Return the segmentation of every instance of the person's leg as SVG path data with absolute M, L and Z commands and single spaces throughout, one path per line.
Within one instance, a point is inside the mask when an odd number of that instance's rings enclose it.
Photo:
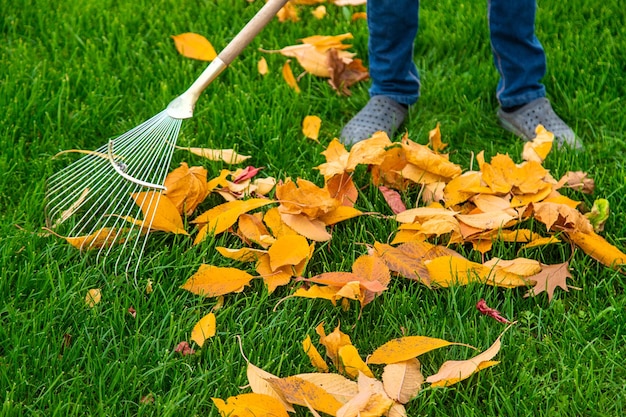
M 503 127 L 526 140 L 532 140 L 535 136 L 535 127 L 540 124 L 553 133 L 558 147 L 564 144 L 574 148 L 581 148 L 580 143 L 571 129 L 554 111 L 546 97 L 546 90 L 541 81 L 546 72 L 546 59 L 544 50 L 535 33 L 536 0 L 488 0 L 488 18 L 494 63 L 500 75 L 496 95 L 501 107 L 498 111 L 498 117 Z
M 371 98 L 367 105 L 344 127 L 341 133 L 341 140 L 348 145 L 368 138 L 377 131 L 383 131 L 392 136 L 405 119 L 409 106 L 417 101 L 419 95 L 420 83 L 418 72 L 413 60 L 413 44 L 418 28 L 419 0 L 368 0 L 367 5 L 367 14 L 369 34 L 368 50 L 369 54 L 369 71 L 372 82 L 370 93 Z

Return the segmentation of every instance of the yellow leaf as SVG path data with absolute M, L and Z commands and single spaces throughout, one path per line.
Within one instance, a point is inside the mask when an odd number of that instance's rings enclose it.
M 210 312 L 198 321 L 193 328 L 191 335 L 191 339 L 195 342 L 201 347 L 202 347 L 206 339 L 210 338 L 214 336 L 216 332 L 216 318 L 214 313 Z
M 236 249 L 221 247 L 216 247 L 216 250 L 223 256 L 227 258 L 243 262 L 251 262 L 255 261 L 267 253 L 265 250 L 262 250 L 245 247 L 244 248 Z
M 327 226 L 333 225 L 340 222 L 359 216 L 363 214 L 360 210 L 356 209 L 353 207 L 342 205 L 331 211 L 317 218 Z
M 250 363 L 248 363 L 246 371 L 250 387 L 254 393 L 267 395 L 280 401 L 287 411 L 292 412 L 296 412 L 290 403 L 286 401 L 284 397 L 272 387 L 272 385 L 267 381 L 272 378 L 278 378 L 274 375 L 265 371 Z
M 256 265 L 256 271 L 263 279 L 267 287 L 269 293 L 271 293 L 279 286 L 287 285 L 291 280 L 295 273 L 293 266 L 289 265 L 283 266 L 273 270 L 270 265 L 270 258 L 268 254 L 260 257 Z
M 181 288 L 196 294 L 206 297 L 213 297 L 235 292 L 241 292 L 244 288 L 254 278 L 250 274 L 235 268 L 226 268 L 203 264 L 199 268 L 197 272 L 184 283 Z
M 276 198 L 280 201 L 280 205 L 279 209 L 282 214 L 304 214 L 311 219 L 315 219 L 333 210 L 341 205 L 341 201 L 331 196 L 330 191 L 325 187 L 322 188 L 310 181 L 298 178 L 295 182 L 288 178 L 283 184 L 276 187 Z
M 316 8 L 311 12 L 314 17 L 319 20 L 320 19 L 324 18 L 326 15 L 326 10 L 325 6 L 319 6 Z
M 299 405 L 304 406 L 310 405 L 314 409 L 327 414 L 336 415 L 337 410 L 343 405 L 335 397 L 322 388 L 310 382 L 295 376 L 283 378 L 271 378 L 267 380 L 277 391 L 281 393 L 288 402 Z
M 447 144 L 444 144 L 441 139 L 440 123 L 438 122 L 435 128 L 429 132 L 429 144 L 434 152 L 437 153 L 447 147 Z
M 199 243 L 211 234 L 216 235 L 225 231 L 233 225 L 242 214 L 272 203 L 275 201 L 267 199 L 254 198 L 246 200 L 237 200 L 224 203 L 211 209 L 195 218 L 191 223 L 201 224 L 205 224 L 200 230 L 195 240 L 195 244 Z
M 341 347 L 352 344 L 349 336 L 340 330 L 339 326 L 336 327 L 333 332 L 327 335 L 325 333 L 323 323 L 316 327 L 316 331 L 320 337 L 320 343 L 326 348 L 326 354 L 338 369 L 340 367 L 339 356 L 338 352 Z
M 554 137 L 552 133 L 547 131 L 542 125 L 538 125 L 535 130 L 536 136 L 533 140 L 524 144 L 522 158 L 527 161 L 543 162 L 552 148 Z
M 97 230 L 88 235 L 82 236 L 70 237 L 62 236 L 50 229 L 44 227 L 43 229 L 56 236 L 63 239 L 68 243 L 77 249 L 82 251 L 84 250 L 97 249 L 111 246 L 116 243 L 124 243 L 125 239 L 120 236 L 124 229 L 102 228 Z
M 424 378 L 421 372 L 421 365 L 417 357 L 406 361 L 386 365 L 383 372 L 382 379 L 384 390 L 390 398 L 402 404 L 406 404 L 418 394 L 424 381 Z
M 447 346 L 457 344 L 441 339 L 422 336 L 408 336 L 391 340 L 376 349 L 368 359 L 368 364 L 387 364 L 403 362 L 417 357 L 432 350 Z
M 342 143 L 335 137 L 324 151 L 320 153 L 325 156 L 327 162 L 316 167 L 318 168 L 323 176 L 326 180 L 335 176 L 343 174 L 347 169 L 348 158 L 350 154 Z
M 303 214 L 295 214 L 281 213 L 281 218 L 285 224 L 298 233 L 307 238 L 315 241 L 322 242 L 330 240 L 332 236 L 327 232 L 325 223 L 318 219 L 311 219 Z
M 243 235 L 247 239 L 265 248 L 266 248 L 273 244 L 276 239 L 272 236 L 263 223 L 260 216 L 256 215 L 243 214 L 239 218 L 238 224 L 239 228 L 239 233 Z
M 268 253 L 270 260 L 270 265 L 273 272 L 281 266 L 290 265 L 297 265 L 309 256 L 310 248 L 307 240 L 303 236 L 297 235 L 291 235 L 278 238 L 273 245 L 269 248 Z
M 300 288 L 293 293 L 293 297 L 299 297 L 317 299 L 317 298 L 326 299 L 332 301 L 334 305 L 336 302 L 336 298 L 337 288 L 328 286 L 323 286 L 313 285 L 308 288 Z
M 263 57 L 261 57 L 257 64 L 257 67 L 259 74 L 263 75 L 263 76 L 268 74 L 269 72 L 268 65 L 266 59 Z
M 319 131 L 321 126 L 321 119 L 317 116 L 313 115 L 309 115 L 304 118 L 302 125 L 302 131 L 304 136 L 317 142 L 318 142 Z
M 283 66 L 282 69 L 282 73 L 283 77 L 288 85 L 297 93 L 300 93 L 301 91 L 295 78 L 290 66 L 290 60 L 287 60 Z
M 238 164 L 250 158 L 252 156 L 247 156 L 241 155 L 232 149 L 213 149 L 193 147 L 184 147 L 176 146 L 176 149 L 186 150 L 198 156 L 208 159 L 212 161 L 222 161 L 226 163 L 233 164 Z
M 579 247 L 588 255 L 599 261 L 604 265 L 614 269 L 623 273 L 622 265 L 626 264 L 626 254 L 608 242 L 601 236 L 592 231 L 586 233 L 574 231 L 570 232 L 566 232 L 567 236 L 575 245 Z
M 294 375 L 297 377 L 319 386 L 336 398 L 340 403 L 344 403 L 357 394 L 358 390 L 356 382 L 349 379 L 342 375 L 335 373 L 306 373 Z
M 385 392 L 381 382 L 373 378 L 367 376 L 361 373 L 358 378 L 358 393 L 342 406 L 337 412 L 337 417 L 374 417 L 386 415 L 389 410 L 392 406 L 394 402 Z
M 288 413 L 282 403 L 277 399 L 267 395 L 254 393 L 247 393 L 233 397 L 229 397 L 226 402 L 218 398 L 212 398 L 213 402 L 219 410 L 222 416 L 239 417 L 257 417 L 261 416 L 284 417 L 288 417 Z
M 277 207 L 268 209 L 263 218 L 263 221 L 265 224 L 271 231 L 275 238 L 279 238 L 283 236 L 288 235 L 299 234 L 290 227 L 283 221 L 280 213 Z
M 312 364 L 317 370 L 319 372 L 328 372 L 329 368 L 328 366 L 318 351 L 312 343 L 309 334 L 302 343 L 303 349 L 309 358 Z
M 174 35 L 171 36 L 174 41 L 177 51 L 182 55 L 188 58 L 205 61 L 211 61 L 216 58 L 217 54 L 211 43 L 204 36 L 194 33 L 182 33 L 184 34 Z
M 85 297 L 85 301 L 86 305 L 90 308 L 92 308 L 101 301 L 101 290 L 99 289 L 89 289 Z
M 345 345 L 339 348 L 338 353 L 339 360 L 341 365 L 340 370 L 353 378 L 357 378 L 360 372 L 371 378 L 375 378 L 373 374 L 359 355 L 358 351 L 355 346 L 351 345 Z
M 153 230 L 186 235 L 188 234 L 184 228 L 184 224 L 176 206 L 165 196 L 159 192 L 150 191 L 130 194 L 135 202 L 140 208 L 143 214 L 144 220 L 140 221 L 132 219 L 126 219 L 138 224 L 143 228 Z

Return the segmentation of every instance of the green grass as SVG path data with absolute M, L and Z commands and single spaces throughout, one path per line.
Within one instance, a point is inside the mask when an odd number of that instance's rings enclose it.
M 52 159 L 58 151 L 73 148 L 93 149 L 158 112 L 197 77 L 205 65 L 178 56 L 169 35 L 190 31 L 208 36 L 219 51 L 260 6 L 260 2 L 87 0 L 54 3 L 41 0 L 0 0 L 2 41 L 0 45 L 0 268 L 0 416 L 138 415 L 142 416 L 219 415 L 210 398 L 238 395 L 246 383 L 245 364 L 235 336 L 241 337 L 243 351 L 252 363 L 279 376 L 313 371 L 299 344 L 322 321 L 329 332 L 339 323 L 363 355 L 390 339 L 404 334 L 433 336 L 487 348 L 503 328 L 474 308 L 480 297 L 519 323 L 505 334 L 498 364 L 449 389 L 425 390 L 409 404 L 408 415 L 622 416 L 626 411 L 625 277 L 575 251 L 571 260 L 574 290 L 557 290 L 552 304 L 545 297 L 523 298 L 524 291 L 478 286 L 433 290 L 400 278 L 359 316 L 357 309 L 345 312 L 321 300 L 289 299 L 273 307 L 292 290 L 283 287 L 270 296 L 258 281 L 240 294 L 226 296 L 225 306 L 217 312 L 218 334 L 193 356 L 183 357 L 173 351 L 179 341 L 188 340 L 193 324 L 211 309 L 216 301 L 200 298 L 178 288 L 203 263 L 232 265 L 214 251 L 215 246 L 237 244 L 233 237 L 220 236 L 194 248 L 187 238 L 155 236 L 149 243 L 137 281 L 107 271 L 59 240 L 41 235 L 46 178 L 70 162 L 70 158 Z M 303 177 L 321 184 L 320 174 L 311 168 L 323 162 L 320 152 L 367 99 L 367 82 L 353 88 L 353 97 L 338 97 L 323 80 L 304 75 L 299 96 L 291 91 L 280 77 L 281 55 L 266 55 L 272 73 L 263 79 L 255 70 L 260 48 L 277 49 L 313 34 L 353 33 L 355 49 L 367 64 L 365 22 L 350 23 L 350 10 L 327 5 L 329 17 L 317 22 L 305 11 L 299 24 L 273 22 L 201 98 L 194 118 L 184 122 L 179 144 L 217 148 L 235 148 L 254 157 L 250 162 L 275 178 Z M 590 206 L 595 198 L 608 198 L 612 212 L 604 235 L 621 249 L 626 248 L 625 194 L 626 16 L 619 0 L 539 1 L 537 32 L 548 53 L 548 73 L 544 81 L 556 109 L 584 140 L 588 150 L 582 154 L 552 153 L 545 164 L 557 177 L 569 170 L 585 170 L 597 181 L 595 196 L 572 195 Z M 520 155 L 522 143 L 500 129 L 495 118 L 497 77 L 491 61 L 484 4 L 457 0 L 423 3 L 415 56 L 423 81 L 422 95 L 406 126 L 411 138 L 424 144 L 428 132 L 439 121 L 453 160 L 468 168 L 473 153 Z M 338 226 L 330 243 L 319 246 L 307 272 L 346 270 L 366 249 L 363 244 L 387 240 L 395 225 L 375 217 L 363 217 Z M 549 263 L 560 263 L 572 256 L 569 246 L 522 251 L 500 244 L 492 256 L 527 256 Z M 432 374 L 444 360 L 468 358 L 467 348 L 453 347 L 422 356 L 424 374 Z M 359 208 L 390 213 L 364 174 L 356 179 L 363 188 Z M 300 122 L 307 113 L 322 117 L 321 146 L 302 138 Z M 84 296 L 89 288 L 102 288 L 102 302 L 92 309 L 85 307 Z M 177 152 L 175 161 L 204 164 L 213 176 L 223 167 Z M 150 278 L 155 290 L 148 296 L 143 289 Z M 154 403 L 141 404 L 145 395 L 153 395 Z M 138 312 L 135 319 L 127 312 L 131 305 Z

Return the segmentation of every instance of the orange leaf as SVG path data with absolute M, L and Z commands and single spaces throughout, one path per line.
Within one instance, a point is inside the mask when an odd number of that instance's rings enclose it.
M 166 190 L 163 194 L 167 196 L 174 204 L 180 214 L 191 215 L 198 205 L 203 202 L 209 192 L 207 185 L 207 170 L 203 167 L 197 166 L 189 168 L 184 161 L 179 167 L 169 173 L 166 178 L 164 184 Z
M 284 184 L 276 186 L 276 197 L 280 202 L 279 211 L 284 214 L 304 214 L 311 219 L 315 219 L 333 210 L 340 205 L 340 201 L 332 197 L 328 189 L 319 187 L 310 181 L 299 178 L 295 182 L 289 179 Z
M 319 217 L 319 220 L 327 226 L 330 226 L 349 219 L 362 215 L 363 213 L 359 210 L 350 206 L 342 205 L 331 211 Z
M 257 64 L 257 67 L 259 74 L 263 75 L 263 76 L 268 74 L 269 72 L 268 65 L 266 59 L 263 57 L 261 57 Z
M 349 336 L 340 330 L 339 326 L 336 327 L 333 332 L 327 335 L 325 333 L 323 323 L 316 327 L 316 331 L 320 337 L 320 342 L 326 349 L 326 354 L 338 369 L 340 365 L 339 358 L 339 349 L 344 346 L 352 344 Z
M 174 41 L 177 51 L 182 55 L 188 58 L 205 61 L 211 61 L 216 58 L 217 54 L 211 43 L 203 36 L 195 33 L 182 33 L 184 34 L 174 35 L 171 36 Z
M 68 243 L 77 249 L 82 251 L 84 250 L 97 249 L 111 246 L 116 243 L 122 243 L 126 240 L 119 235 L 122 233 L 123 229 L 103 228 L 97 230 L 88 235 L 73 237 L 68 237 L 60 235 L 48 228 L 42 228 L 52 234 L 63 239 Z
M 265 248 L 269 247 L 270 245 L 274 243 L 276 239 L 272 236 L 258 216 L 247 214 L 243 214 L 238 219 L 239 232 L 246 239 L 251 241 Z
M 269 293 L 271 293 L 279 286 L 287 285 L 291 280 L 292 276 L 296 273 L 292 265 L 286 265 L 273 270 L 270 265 L 270 258 L 268 254 L 260 257 L 256 265 L 256 271 L 263 279 L 267 287 Z
M 286 235 L 293 235 L 298 233 L 290 227 L 283 221 L 280 213 L 277 207 L 268 209 L 263 218 L 263 221 L 265 224 L 271 231 L 275 238 L 279 238 Z
M 348 159 L 350 154 L 342 143 L 336 138 L 335 138 L 321 154 L 325 156 L 327 162 L 316 167 L 324 177 L 326 179 L 332 178 L 336 175 L 340 175 L 346 172 Z
M 330 240 L 331 236 L 327 231 L 325 223 L 321 220 L 315 219 L 311 219 L 303 214 L 293 214 L 281 213 L 281 218 L 285 224 L 286 224 L 293 230 L 309 239 L 320 242 Z
M 290 66 L 290 60 L 287 60 L 283 66 L 282 69 L 282 73 L 283 77 L 288 85 L 297 93 L 300 93 L 301 91 L 295 78 Z
M 191 336 L 191 340 L 195 342 L 201 347 L 202 347 L 206 339 L 210 338 L 214 336 L 216 332 L 216 318 L 214 313 L 210 312 L 198 321 L 194 326 L 192 330 Z
M 244 288 L 254 278 L 250 274 L 235 268 L 226 268 L 202 264 L 196 273 L 189 278 L 180 288 L 205 297 L 213 297 L 235 292 L 241 292 Z
M 440 123 L 438 122 L 435 128 L 429 132 L 429 144 L 433 151 L 437 153 L 449 145 L 443 143 L 441 139 Z
M 318 142 L 319 131 L 321 126 L 321 119 L 317 116 L 313 115 L 309 115 L 304 118 L 302 126 L 302 131 L 305 136 L 306 137 L 315 141 Z
M 223 256 L 227 258 L 242 262 L 251 262 L 255 261 L 259 258 L 267 254 L 267 251 L 245 247 L 243 248 L 235 249 L 223 247 L 216 247 L 216 250 Z

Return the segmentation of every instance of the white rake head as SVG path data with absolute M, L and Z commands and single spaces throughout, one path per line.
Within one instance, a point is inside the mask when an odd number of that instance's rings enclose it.
M 149 234 L 152 229 L 154 216 L 161 193 L 165 190 L 164 183 L 183 119 L 192 117 L 196 102 L 203 91 L 241 52 L 289 0 L 269 0 L 211 63 L 186 91 L 170 103 L 166 109 L 149 120 L 80 159 L 52 176 L 49 180 L 47 193 L 46 220 L 48 229 L 65 237 L 71 243 L 82 250 L 97 249 L 97 259 L 107 258 L 114 247 L 122 247 L 115 263 L 116 271 L 121 259 L 128 258 L 126 273 L 135 262 L 135 274 Z M 128 257 L 129 252 L 138 256 Z

